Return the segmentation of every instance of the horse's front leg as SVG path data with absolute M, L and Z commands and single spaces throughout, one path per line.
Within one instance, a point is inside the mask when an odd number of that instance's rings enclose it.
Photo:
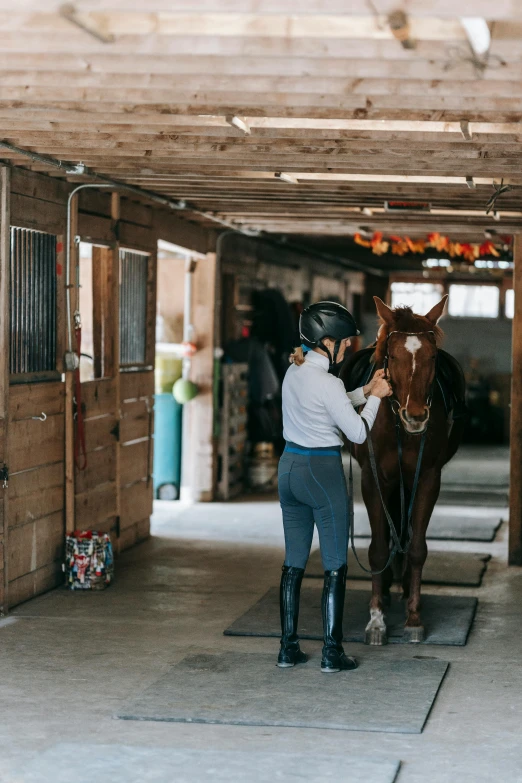
M 390 589 L 393 577 L 391 567 L 385 568 L 387 562 L 389 558 L 389 542 L 390 536 L 388 523 L 384 514 L 369 466 L 367 470 L 363 469 L 362 476 L 362 489 L 363 497 L 369 516 L 372 533 L 372 537 L 369 549 L 369 561 L 371 570 L 383 572 L 372 576 L 372 595 L 370 603 L 370 619 L 365 629 L 365 643 L 378 646 L 387 644 L 387 632 L 384 613 L 390 597 Z M 382 481 L 381 488 L 385 502 L 388 504 L 392 490 L 391 486 Z
M 413 643 L 418 643 L 424 641 L 424 629 L 421 617 L 421 588 L 422 572 L 427 556 L 426 532 L 440 489 L 440 469 L 434 468 L 426 472 L 419 483 L 412 519 L 413 532 L 410 548 L 406 558 L 403 582 L 404 595 L 407 600 L 407 614 L 404 634 L 407 640 Z

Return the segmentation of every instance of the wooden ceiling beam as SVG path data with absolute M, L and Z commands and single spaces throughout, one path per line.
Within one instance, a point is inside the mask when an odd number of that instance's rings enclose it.
M 467 143 L 460 132 L 459 122 L 413 122 L 302 119 L 284 118 L 247 118 L 251 131 L 250 140 L 260 142 L 264 140 L 285 140 L 291 141 L 305 140 L 309 143 L 319 143 L 325 140 L 335 139 L 353 142 L 368 140 L 375 142 L 386 142 L 395 141 L 444 147 L 448 144 L 458 144 L 460 149 L 471 144 L 516 145 L 522 143 L 522 123 L 470 123 L 472 141 Z M 87 139 L 95 135 L 112 134 L 123 140 L 135 135 L 166 137 L 173 135 L 204 140 L 217 138 L 231 141 L 243 137 L 228 125 L 222 117 L 175 116 L 131 114 L 94 115 L 86 130 L 86 113 L 61 111 L 57 112 L 32 106 L 25 109 L 2 109 L 0 104 L 0 126 L 5 136 L 7 131 L 18 131 L 28 135 L 51 133 L 79 133 Z
M 233 36 L 250 37 L 269 36 L 273 38 L 297 39 L 304 38 L 322 39 L 335 38 L 392 39 L 393 35 L 388 25 L 381 27 L 374 15 L 326 14 L 284 14 L 250 13 L 152 13 L 128 10 L 124 13 L 102 11 L 94 13 L 76 12 L 76 22 L 87 28 L 103 29 L 104 35 L 163 35 L 173 37 L 194 36 L 229 37 Z M 456 16 L 443 18 L 435 16 L 411 18 L 411 34 L 414 39 L 442 41 L 462 41 L 467 39 L 464 29 Z M 40 31 L 63 29 L 67 33 L 71 25 L 56 13 L 47 13 L 40 8 L 33 16 L 12 7 L 8 10 L 0 10 L 0 31 L 5 27 L 10 29 L 36 25 Z
M 52 75 L 66 74 L 69 79 L 86 80 L 120 78 L 122 85 L 131 80 L 150 79 L 151 86 L 155 81 L 159 86 L 168 76 L 172 85 L 172 75 L 181 75 L 194 79 L 202 75 L 239 76 L 243 78 L 304 78 L 341 80 L 356 79 L 377 81 L 386 79 L 414 81 L 424 80 L 441 82 L 443 85 L 461 81 L 474 84 L 520 81 L 522 74 L 522 64 L 518 62 L 507 63 L 501 68 L 486 68 L 479 79 L 471 61 L 455 59 L 455 55 L 442 49 L 438 60 L 428 60 L 412 58 L 408 61 L 381 59 L 362 59 L 352 55 L 349 48 L 343 58 L 315 57 L 281 57 L 170 55 L 93 53 L 88 56 L 63 52 L 59 58 L 50 58 L 46 52 L 28 54 L 21 52 L 3 51 L 0 40 L 0 69 L 8 83 L 16 83 L 15 78 L 26 82 L 30 74 L 37 74 L 42 83 L 51 83 Z
M 351 0 L 348 12 L 345 0 L 322 0 L 319 8 L 316 0 L 302 0 L 297 9 L 294 0 L 264 0 L 261 13 L 276 15 L 304 15 L 335 14 L 368 15 L 368 4 L 363 0 Z M 216 0 L 147 0 L 147 11 L 152 14 L 168 13 L 173 14 L 216 14 Z M 490 0 L 438 0 L 436 7 L 437 16 L 453 19 L 460 16 L 482 16 L 488 18 L 492 18 L 492 9 Z M 127 0 L 82 0 L 81 6 L 83 13 L 110 14 L 126 13 L 131 6 Z M 260 5 L 258 0 L 220 0 L 219 11 L 225 14 L 260 14 Z M 517 0 L 499 0 L 495 5 L 493 18 L 498 19 L 522 18 L 522 10 Z M 416 17 L 432 16 L 434 8 L 432 0 L 408 0 L 407 9 L 410 16 Z M 42 3 L 42 0 L 17 0 L 17 11 L 37 13 L 54 7 L 55 3 Z M 397 9 L 397 0 L 380 0 L 378 7 L 379 13 L 384 16 Z M 12 7 L 7 0 L 0 0 L 0 11 L 10 11 Z
M 191 115 L 225 116 L 231 113 L 237 113 L 250 119 L 254 116 L 290 118 L 328 119 L 390 121 L 404 121 L 405 113 L 410 121 L 459 122 L 465 116 L 470 122 L 512 124 L 519 124 L 522 120 L 522 111 L 514 101 L 502 100 L 493 107 L 494 99 L 481 103 L 472 98 L 463 99 L 461 108 L 448 108 L 449 104 L 457 105 L 460 101 L 447 98 L 442 102 L 438 99 L 436 108 L 419 107 L 420 99 L 408 100 L 411 106 L 407 109 L 397 107 L 392 97 L 388 96 L 391 107 L 373 105 L 371 101 L 357 98 L 358 107 L 339 106 L 346 101 L 338 101 L 330 106 L 321 106 L 320 95 L 294 97 L 296 105 L 284 105 L 288 96 L 279 96 L 281 102 L 276 105 L 262 103 L 264 98 L 271 100 L 271 96 L 258 94 L 252 106 L 240 110 L 237 103 L 221 105 L 193 102 L 177 102 L 178 97 L 167 103 L 121 102 L 121 95 L 111 97 L 107 91 L 83 91 L 83 98 L 78 100 L 76 95 L 65 98 L 66 89 L 60 92 L 42 88 L 28 88 L 25 95 L 15 88 L 7 88 L 1 94 L 0 109 L 19 109 L 22 105 L 31 106 L 33 111 L 57 110 L 81 113 L 90 124 L 98 114 L 108 115 L 116 113 L 138 120 L 142 115 L 161 114 L 164 118 Z M 385 96 L 380 96 L 379 100 L 383 105 Z
M 446 45 L 438 41 L 417 40 L 415 50 L 405 50 L 393 39 L 352 39 L 334 38 L 322 39 L 319 47 L 314 38 L 274 38 L 270 36 L 245 37 L 210 37 L 189 35 L 178 38 L 152 34 L 148 35 L 119 35 L 110 46 L 110 54 L 135 57 L 145 55 L 179 57 L 185 55 L 234 57 L 293 58 L 299 57 L 311 60 L 327 58 L 352 59 L 361 61 L 390 60 L 396 62 L 438 63 L 442 60 L 459 68 L 459 60 L 469 52 L 464 44 L 456 50 L 454 45 Z M 109 55 L 108 47 L 68 25 L 66 29 L 40 30 L 36 27 L 28 27 L 18 30 L 4 26 L 0 39 L 0 52 L 18 54 L 24 53 L 87 56 L 94 54 Z M 522 22 L 497 22 L 494 27 L 490 52 L 507 64 L 519 62 L 522 51 Z M 494 66 L 485 72 L 493 71 Z
M 7 99 L 40 97 L 58 101 L 77 101 L 84 95 L 87 101 L 97 99 L 95 95 L 104 94 L 98 100 L 110 100 L 113 96 L 118 102 L 141 103 L 184 102 L 190 95 L 196 104 L 200 101 L 211 102 L 214 95 L 214 103 L 255 105 L 264 106 L 275 102 L 274 96 L 281 96 L 281 102 L 304 106 L 317 95 L 326 106 L 332 99 L 339 99 L 348 109 L 363 105 L 365 100 L 376 107 L 415 108 L 415 101 L 421 97 L 421 107 L 434 107 L 434 100 L 447 99 L 451 104 L 448 108 L 459 109 L 457 100 L 462 100 L 463 107 L 476 108 L 482 101 L 486 111 L 490 103 L 494 106 L 502 106 L 504 99 L 513 99 L 522 95 L 520 79 L 514 81 L 498 80 L 442 80 L 383 78 L 338 78 L 298 76 L 242 76 L 236 80 L 227 75 L 217 74 L 185 74 L 179 81 L 166 74 L 140 74 L 67 72 L 64 85 L 64 74 L 61 70 L 42 71 L 7 71 L 2 74 L 2 98 Z
M 446 158 L 417 156 L 413 161 L 403 157 L 392 158 L 385 155 L 340 155 L 332 156 L 316 154 L 306 157 L 301 154 L 289 155 L 260 155 L 242 154 L 223 156 L 215 163 L 212 157 L 204 158 L 196 151 L 180 151 L 175 154 L 168 150 L 144 150 L 141 154 L 123 149 L 80 149 L 73 147 L 54 146 L 48 147 L 41 145 L 37 150 L 41 154 L 74 162 L 82 162 L 95 168 L 101 165 L 116 169 L 124 168 L 139 173 L 140 166 L 154 167 L 154 174 L 187 170 L 204 174 L 206 168 L 225 171 L 229 167 L 237 168 L 242 165 L 265 172 L 285 171 L 294 176 L 300 172 L 306 162 L 307 173 L 321 173 L 326 169 L 330 172 L 361 174 L 372 174 L 378 179 L 390 174 L 401 176 L 406 164 L 410 176 L 455 177 L 459 171 L 461 177 L 472 176 L 478 179 L 489 178 L 496 181 L 511 176 L 518 166 L 517 159 L 488 159 L 477 161 L 469 161 L 467 166 L 463 165 L 458 166 L 456 161 Z M 18 156 L 14 153 L 3 152 L 0 148 L 0 157 L 7 159 Z
M 7 133 L 4 138 L 15 145 L 46 149 L 73 148 L 77 143 L 85 150 L 115 149 L 129 156 L 139 156 L 151 148 L 156 154 L 166 151 L 183 154 L 197 153 L 203 157 L 218 154 L 222 156 L 254 155 L 259 154 L 266 155 L 268 160 L 272 157 L 287 156 L 292 161 L 295 155 L 302 156 L 304 162 L 310 158 L 323 155 L 352 158 L 387 155 L 391 158 L 411 157 L 415 154 L 428 158 L 451 161 L 455 160 L 458 168 L 466 167 L 469 161 L 508 161 L 514 157 L 518 163 L 520 156 L 520 144 L 491 145 L 474 143 L 465 145 L 458 143 L 437 144 L 408 140 L 408 145 L 388 142 L 384 148 L 377 140 L 313 140 L 289 139 L 265 140 L 248 137 L 232 138 L 218 141 L 197 137 L 180 137 L 175 134 L 159 134 L 153 135 L 131 134 L 81 133 L 39 132 L 27 131 L 23 133 Z
M 185 93 L 174 90 L 150 89 L 127 89 L 123 95 L 120 89 L 49 87 L 29 86 L 25 87 L 5 86 L 2 90 L 2 101 L 11 101 L 17 106 L 19 101 L 30 101 L 37 104 L 76 110 L 99 112 L 122 111 L 127 113 L 154 112 L 177 114 L 237 114 L 248 117 L 253 115 L 282 116 L 340 117 L 354 119 L 404 119 L 405 114 L 412 120 L 459 121 L 464 118 L 471 122 L 521 122 L 522 112 L 519 103 L 508 96 L 483 96 L 377 95 L 365 96 L 354 94 L 334 95 L 308 92 L 248 93 L 240 94 L 222 91 Z

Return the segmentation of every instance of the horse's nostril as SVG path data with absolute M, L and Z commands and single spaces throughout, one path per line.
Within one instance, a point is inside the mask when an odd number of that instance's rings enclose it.
M 428 420 L 429 416 L 429 408 L 426 407 L 421 415 L 413 415 L 409 414 L 407 410 L 403 408 L 402 414 L 405 421 L 410 424 L 424 424 Z

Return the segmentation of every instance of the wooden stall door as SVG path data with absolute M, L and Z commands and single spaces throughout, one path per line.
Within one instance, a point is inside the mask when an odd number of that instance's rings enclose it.
M 63 237 L 56 236 L 56 264 L 47 269 L 56 276 L 55 298 L 46 289 L 45 296 L 35 279 L 27 289 L 19 289 L 17 306 L 24 302 L 27 309 L 29 328 L 11 336 L 4 356 L 12 355 L 17 339 L 28 346 L 27 351 L 32 358 L 20 375 L 14 374 L 8 387 L 7 419 L 8 449 L 5 459 L 9 472 L 9 484 L 7 492 L 7 580 L 8 606 L 12 607 L 58 585 L 63 579 L 62 569 L 65 527 L 65 387 L 60 376 L 62 345 L 59 325 L 63 299 Z M 56 342 L 54 353 L 55 368 L 47 367 L 44 373 L 35 368 L 43 354 L 41 350 L 42 341 L 51 337 L 53 332 L 47 332 L 42 314 L 49 305 L 48 313 L 52 312 L 53 301 L 56 308 Z M 5 312 L 13 318 L 13 302 L 9 300 Z M 39 264 L 35 250 L 32 263 Z M 48 357 L 53 357 L 53 350 L 48 348 Z
M 91 529 L 110 533 L 114 542 L 118 536 L 118 497 L 116 480 L 118 437 L 118 403 L 115 379 L 107 378 L 82 383 L 82 406 L 84 419 L 86 446 L 86 465 L 84 469 L 75 468 L 75 528 L 83 530 Z
M 120 430 L 120 551 L 146 539 L 150 533 L 150 519 L 153 503 L 152 463 L 153 457 L 154 407 L 154 378 L 157 260 L 155 252 L 148 252 L 144 310 L 145 316 L 142 326 L 144 333 L 145 347 L 142 366 L 121 368 L 120 376 L 121 425 Z M 125 336 L 120 333 L 120 338 L 125 345 Z
M 117 290 L 118 248 L 95 246 L 93 250 L 93 305 L 94 363 L 96 374 L 102 377 L 81 383 L 81 406 L 85 431 L 86 450 L 85 465 L 83 456 L 78 454 L 78 463 L 74 469 L 74 528 L 84 530 L 89 529 L 110 533 L 111 539 L 116 546 L 119 533 L 119 488 L 117 480 L 120 407 L 119 402 L 119 378 L 117 356 L 118 347 Z
M 153 498 L 152 470 L 153 430 L 154 372 L 147 372 L 122 372 L 120 384 L 121 404 L 121 417 L 120 435 L 121 439 L 120 462 L 121 502 L 120 543 L 121 551 L 149 537 Z
M 9 397 L 9 471 L 8 508 L 9 530 L 8 584 L 9 605 L 13 606 L 55 586 L 61 581 L 64 537 L 64 451 L 65 409 L 64 384 L 60 382 L 44 382 L 38 383 L 11 385 Z

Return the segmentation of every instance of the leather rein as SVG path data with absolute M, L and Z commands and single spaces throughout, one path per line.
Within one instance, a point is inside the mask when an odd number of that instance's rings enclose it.
M 400 521 L 400 534 L 398 535 L 393 519 L 385 502 L 380 485 L 377 464 L 370 429 L 366 420 L 362 418 L 366 431 L 370 465 L 383 510 L 389 526 L 392 543 L 388 560 L 383 569 L 379 571 L 373 571 L 365 567 L 360 561 L 355 548 L 354 533 L 353 467 L 352 460 L 352 445 L 350 444 L 349 490 L 349 520 L 352 551 L 361 569 L 373 576 L 381 575 L 391 564 L 397 554 L 407 554 L 411 545 L 413 534 L 412 517 L 414 504 L 419 482 L 427 432 L 427 427 L 422 431 L 410 501 L 406 509 L 406 492 L 402 465 L 403 451 L 401 434 L 402 422 L 399 414 L 400 402 L 394 397 L 388 397 L 390 405 L 395 417 L 395 423 L 398 457 L 401 514 Z M 384 367 L 385 377 L 391 385 L 391 380 L 388 373 L 389 359 L 389 339 L 392 334 L 403 334 L 409 336 L 417 336 L 421 334 L 434 334 L 433 329 L 418 333 L 395 330 L 388 333 L 386 339 L 386 351 L 384 359 Z M 433 397 L 436 374 L 435 370 L 434 378 L 429 390 L 426 402 L 426 407 L 431 408 Z M 367 381 L 372 377 L 376 367 L 372 364 Z M 405 544 L 401 543 L 404 539 L 407 530 L 407 536 Z

